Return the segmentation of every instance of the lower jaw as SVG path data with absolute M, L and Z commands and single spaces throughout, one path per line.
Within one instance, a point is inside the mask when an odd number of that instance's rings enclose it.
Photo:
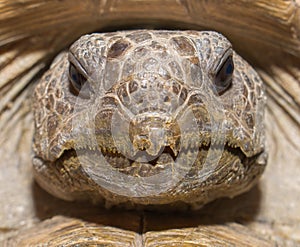
M 103 200 L 112 205 L 132 205 L 132 209 L 141 206 L 149 209 L 154 205 L 169 205 L 176 203 L 200 206 L 219 197 L 232 197 L 248 190 L 254 185 L 262 173 L 265 166 L 257 163 L 257 158 L 260 154 L 255 157 L 248 158 L 237 149 L 228 147 L 225 147 L 221 156 L 218 164 L 211 168 L 207 177 L 201 177 L 203 166 L 207 158 L 209 147 L 197 150 L 197 157 L 192 166 L 182 178 L 176 186 L 167 191 L 162 194 L 153 195 L 146 198 L 140 197 L 125 197 L 106 190 L 93 178 L 97 173 L 89 173 L 80 162 L 81 158 L 90 160 L 90 156 L 100 155 L 94 151 L 88 150 L 79 153 L 74 150 L 65 151 L 61 157 L 54 164 L 46 162 L 42 170 L 37 171 L 39 179 L 41 185 L 52 194 L 63 199 L 72 200 L 90 200 L 97 203 L 103 203 Z M 113 170 L 117 170 L 122 173 L 137 177 L 147 177 L 157 174 L 162 170 L 174 167 L 174 160 L 167 157 L 164 162 L 153 164 L 149 163 L 133 162 L 119 155 L 113 154 L 105 154 L 106 160 Z M 102 164 L 90 164 L 90 171 L 96 166 Z M 114 178 L 112 177 L 107 180 L 114 184 Z M 78 157 L 83 154 L 86 157 Z M 187 157 L 190 153 L 186 153 Z

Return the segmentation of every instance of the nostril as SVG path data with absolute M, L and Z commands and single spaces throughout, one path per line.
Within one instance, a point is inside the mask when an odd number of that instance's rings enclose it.
M 171 98 L 169 96 L 165 96 L 164 99 L 165 104 L 166 103 L 171 102 Z
M 135 135 L 133 141 L 133 146 L 137 149 L 141 151 L 143 151 L 147 150 L 150 146 L 151 144 L 148 137 L 145 135 Z

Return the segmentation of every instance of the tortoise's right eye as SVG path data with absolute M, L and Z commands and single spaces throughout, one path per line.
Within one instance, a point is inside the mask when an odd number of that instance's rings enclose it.
M 81 74 L 72 63 L 70 63 L 69 72 L 69 78 L 73 87 L 76 91 L 78 94 L 87 80 L 84 75 Z

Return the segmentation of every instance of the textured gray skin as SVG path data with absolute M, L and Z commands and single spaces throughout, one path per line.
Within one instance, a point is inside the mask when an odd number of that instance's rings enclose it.
M 67 200 L 90 200 L 98 202 L 104 200 L 109 204 L 126 204 L 143 205 L 172 204 L 172 206 L 186 204 L 198 207 L 219 197 L 232 197 L 249 189 L 256 183 L 266 166 L 266 154 L 264 144 L 264 127 L 263 123 L 265 96 L 260 78 L 250 65 L 234 52 L 229 41 L 220 34 L 213 32 L 175 31 L 145 31 L 141 30 L 102 34 L 95 34 L 83 36 L 72 45 L 68 53 L 61 54 L 45 74 L 36 88 L 34 96 L 35 128 L 33 161 L 36 179 L 42 187 L 54 195 Z M 218 93 L 215 86 L 216 75 L 221 65 L 231 53 L 235 67 L 231 86 Z M 142 196 L 142 191 L 151 191 L 150 184 L 142 179 L 164 174 L 161 180 L 154 180 L 159 184 L 165 181 L 175 181 L 167 190 Z M 88 81 L 79 91 L 72 85 L 69 74 L 70 62 Z M 138 151 L 148 152 L 147 161 L 134 159 Z M 122 182 L 110 171 L 114 170 L 128 177 Z M 180 155 L 182 159 L 177 174 L 174 160 Z M 105 170 L 102 157 L 112 166 L 110 170 Z M 106 184 L 119 189 L 112 191 Z M 164 134 L 153 131 L 157 129 L 163 130 Z M 168 146 L 168 151 L 163 151 L 164 146 Z M 159 158 L 149 162 L 154 156 Z

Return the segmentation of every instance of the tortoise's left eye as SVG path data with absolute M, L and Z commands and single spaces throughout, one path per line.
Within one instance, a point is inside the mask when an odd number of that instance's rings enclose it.
M 222 93 L 231 85 L 234 68 L 234 65 L 232 56 L 233 55 L 229 56 L 228 57 L 219 67 L 216 74 L 214 83 L 215 85 L 216 91 L 220 94 Z

